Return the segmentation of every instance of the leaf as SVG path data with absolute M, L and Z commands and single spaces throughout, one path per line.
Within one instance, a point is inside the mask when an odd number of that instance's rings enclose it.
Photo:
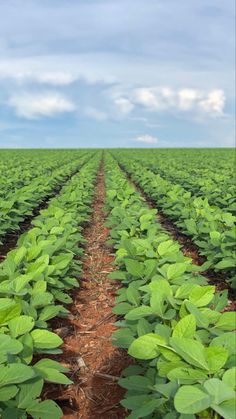
M 192 290 L 190 293 L 189 297 L 189 301 L 198 307 L 202 307 L 208 305 L 211 301 L 213 299 L 215 290 L 215 286 L 202 286 L 196 285 Z
M 222 378 L 222 381 L 230 387 L 235 390 L 236 390 L 236 367 L 233 367 L 225 372 Z
M 188 266 L 187 264 L 183 263 L 177 263 L 170 265 L 167 270 L 167 277 L 169 280 L 174 279 L 181 277 L 181 276 L 186 270 Z
M 138 396 L 132 396 L 128 397 L 124 400 L 121 401 L 121 404 L 128 409 L 132 409 L 133 410 L 131 414 L 126 418 L 129 419 L 135 419 L 147 417 L 147 416 L 150 417 L 150 414 L 154 413 L 154 411 L 158 411 L 159 407 L 163 405 L 165 403 L 165 399 L 163 398 L 156 399 L 151 396 L 146 395 L 144 396 L 140 395 Z
M 119 303 L 121 304 L 117 304 L 112 310 L 114 314 L 120 315 L 122 315 L 120 314 L 125 315 L 125 314 L 130 312 L 133 306 L 128 303 Z
M 20 315 L 21 311 L 21 307 L 19 303 L 18 305 L 15 301 L 8 298 L 0 298 L 0 325 L 2 324 L 6 324 L 8 321 L 17 316 Z
M 4 402 L 9 400 L 15 397 L 19 390 L 17 386 L 13 385 L 11 385 L 4 387 L 0 388 L 0 402 Z
M 187 362 L 191 365 L 207 370 L 208 370 L 208 365 L 206 359 L 204 346 L 199 342 L 192 339 L 179 337 L 171 337 L 170 339 L 170 343 L 171 345 L 177 353 L 178 354 Z
M 222 269 L 222 270 L 224 269 L 231 268 L 235 267 L 235 259 L 231 258 L 224 258 L 224 259 L 217 263 L 215 266 L 216 269 Z
M 31 335 L 33 339 L 34 347 L 37 349 L 48 349 L 55 348 L 59 346 L 63 343 L 62 339 L 59 336 L 52 332 L 45 330 L 36 329 L 31 332 Z
M 142 305 L 142 306 L 135 308 L 131 310 L 125 315 L 125 319 L 131 321 L 141 319 L 141 318 L 149 316 L 153 314 L 153 310 L 152 308 L 148 306 Z
M 233 332 L 226 332 L 219 336 L 218 336 L 211 341 L 210 346 L 218 347 L 222 347 L 226 349 L 228 352 L 229 356 L 234 354 L 236 353 L 235 340 L 235 333 Z
M 213 402 L 211 403 L 218 404 L 235 397 L 235 393 L 233 389 L 227 386 L 227 385 L 217 378 L 211 378 L 204 383 L 204 388 L 207 390 L 208 394 L 212 396 Z
M 33 399 L 35 399 L 39 397 L 42 391 L 43 385 L 44 383 L 42 379 L 38 377 L 36 377 L 29 381 L 29 382 L 21 384 L 19 387 L 20 389 L 19 393 L 17 397 L 17 407 L 21 409 L 25 409 L 32 403 Z
M 35 323 L 33 317 L 22 315 L 23 316 L 19 316 L 13 319 L 8 322 L 8 326 L 12 337 L 17 337 L 31 331 L 34 326 Z
M 48 419 L 50 413 L 50 419 L 60 419 L 63 417 L 63 413 L 59 406 L 53 401 L 51 400 L 46 400 L 42 402 L 37 401 L 33 402 L 27 409 L 27 413 L 33 417 L 35 419 Z
M 211 346 L 207 348 L 205 348 L 206 357 L 209 368 L 210 373 L 214 373 L 219 371 L 225 364 L 227 360 L 228 356 L 228 351 L 222 347 L 221 348 L 216 346 Z
M 142 279 L 144 272 L 144 268 L 143 264 L 135 260 L 126 258 L 128 259 L 125 259 L 125 264 L 127 272 L 133 276 L 137 277 L 141 277 Z
M 126 292 L 127 299 L 131 304 L 138 305 L 140 300 L 140 295 L 138 291 L 133 285 L 129 285 L 129 286 L 126 291 Z
M 236 312 L 226 312 L 222 314 L 221 315 L 218 321 L 216 322 L 215 327 L 223 330 L 228 330 L 230 331 L 235 329 L 236 327 Z
M 35 376 L 35 372 L 34 371 L 31 367 L 18 363 L 13 363 L 6 366 L 7 367 L 1 366 L 0 367 L 0 387 L 3 386 L 11 384 L 18 384 L 28 380 L 34 377 Z
M 118 383 L 119 383 L 120 386 L 128 390 L 132 390 L 142 392 L 140 393 L 149 392 L 152 384 L 148 378 L 144 376 L 136 375 L 133 376 L 128 376 L 130 377 L 120 379 Z
M 19 353 L 22 351 L 23 347 L 21 343 L 15 339 L 14 339 L 9 336 L 4 334 L 0 334 L 0 356 L 5 353 L 8 354 L 14 354 L 14 355 Z
M 152 333 L 145 335 L 141 336 L 132 342 L 132 343 L 129 348 L 128 353 L 134 358 L 146 360 L 155 358 L 159 353 L 159 345 L 161 346 L 166 345 L 166 342 L 164 338 L 158 335 Z
M 195 317 L 191 314 L 186 316 L 178 322 L 174 328 L 172 336 L 174 337 L 178 337 L 193 338 L 195 334 L 196 330 L 196 322 Z
M 126 328 L 121 328 L 119 329 L 113 333 L 112 337 L 113 343 L 113 345 L 117 346 L 121 348 L 127 348 L 130 346 L 134 339 L 134 337 L 130 329 Z
M 176 250 L 176 244 L 172 241 L 174 240 L 168 240 L 159 244 L 157 250 L 159 255 L 162 256 L 163 256 L 172 252 Z
M 176 380 L 181 384 L 193 384 L 197 382 L 202 381 L 207 379 L 207 374 L 202 371 L 203 370 L 198 369 L 179 367 L 178 368 L 172 369 L 167 375 L 168 379 L 172 381 Z
M 209 395 L 198 388 L 194 386 L 185 385 L 181 387 L 177 392 L 174 399 L 174 405 L 176 409 L 179 413 L 189 414 L 193 414 L 201 412 L 206 409 L 210 407 L 212 399 Z
M 232 399 L 224 402 L 223 401 L 220 405 L 212 404 L 211 406 L 216 412 L 220 414 L 222 418 L 227 419 L 234 419 L 235 417 L 235 398 Z
M 152 325 L 144 318 L 140 319 L 139 320 L 137 326 L 137 330 L 138 336 L 141 336 L 152 332 Z

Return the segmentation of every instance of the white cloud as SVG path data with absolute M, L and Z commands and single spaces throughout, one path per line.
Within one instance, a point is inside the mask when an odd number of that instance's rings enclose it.
M 200 96 L 200 93 L 195 89 L 189 88 L 185 88 L 178 91 L 180 92 L 177 93 L 178 97 L 178 103 L 177 103 L 180 110 L 187 111 L 193 108 L 193 107 Z
M 88 107 L 84 109 L 84 114 L 90 118 L 99 121 L 103 121 L 107 120 L 107 114 L 105 112 L 101 111 L 100 110 L 93 107 Z
M 141 136 L 139 136 L 133 140 L 136 142 L 139 142 L 147 144 L 156 144 L 158 143 L 158 139 L 157 138 L 147 134 Z
M 209 93 L 206 98 L 206 99 L 200 101 L 199 104 L 200 109 L 208 113 L 211 113 L 217 115 L 222 115 L 225 105 L 226 98 L 225 97 L 224 91 L 220 89 L 216 89 L 209 92 Z
M 159 104 L 158 97 L 154 89 L 150 88 L 138 88 L 133 92 L 134 96 L 134 99 L 136 103 L 141 105 L 150 109 L 157 109 L 159 108 Z
M 32 79 L 40 83 L 42 83 L 54 85 L 62 85 L 60 86 L 68 85 L 76 81 L 77 77 L 74 75 L 68 72 L 41 72 L 43 73 L 39 74 L 32 75 Z
M 28 68 L 23 66 L 16 62 L 16 66 L 7 62 L 2 62 L 0 65 L 0 79 L 10 79 L 22 84 L 22 83 L 26 83 L 33 82 L 41 84 L 46 84 L 58 86 L 65 86 L 71 84 L 79 78 L 78 75 L 71 73 L 73 72 L 67 71 L 48 70 L 42 69 L 38 70 L 33 68 L 30 71 L 29 68 L 34 66 L 29 65 Z
M 40 117 L 49 117 L 58 114 L 66 112 L 73 112 L 75 109 L 75 105 L 61 94 L 54 92 L 46 92 L 38 94 L 26 93 L 12 96 L 8 102 L 8 105 L 12 107 L 15 111 L 17 115 L 27 119 L 34 119 Z
M 224 91 L 220 89 L 213 89 L 209 91 L 186 87 L 178 89 L 174 89 L 164 86 L 156 86 L 152 87 L 141 87 L 133 89 L 129 89 L 128 92 L 122 92 L 127 96 L 131 103 L 137 107 L 140 106 L 150 112 L 157 112 L 162 111 L 171 112 L 175 111 L 180 112 L 195 112 L 193 113 L 209 116 L 219 116 L 223 115 L 226 99 Z
M 114 102 L 120 112 L 125 115 L 130 113 L 133 110 L 134 106 L 132 102 L 126 98 L 120 97 L 115 99 Z

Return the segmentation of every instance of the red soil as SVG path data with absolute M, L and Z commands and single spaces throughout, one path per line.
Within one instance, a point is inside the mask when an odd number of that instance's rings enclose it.
M 81 287 L 74 294 L 74 302 L 71 309 L 73 319 L 68 322 L 62 321 L 60 325 L 67 326 L 58 331 L 65 332 L 63 354 L 60 358 L 61 362 L 70 368 L 74 385 L 55 387 L 49 385 L 45 392 L 45 397 L 54 399 L 60 404 L 64 412 L 64 419 L 88 419 L 92 418 L 111 419 L 123 418 L 127 417 L 127 411 L 118 404 L 126 392 L 116 383 L 123 369 L 131 363 L 126 351 L 113 347 L 111 337 L 116 328 L 114 324 L 116 317 L 112 312 L 116 290 L 121 285 L 107 278 L 108 273 L 115 269 L 114 263 L 114 257 L 106 244 L 110 231 L 104 226 L 105 214 L 103 210 L 105 198 L 105 191 L 103 170 L 102 166 L 99 171 L 93 206 L 93 212 L 91 221 L 84 231 L 84 235 L 87 241 L 83 258 L 83 277 L 80 281 Z

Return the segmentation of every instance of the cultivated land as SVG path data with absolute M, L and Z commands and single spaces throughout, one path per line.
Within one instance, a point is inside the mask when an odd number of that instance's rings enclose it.
M 28 418 L 41 419 L 139 418 L 172 419 L 216 418 L 235 419 L 235 294 L 236 202 L 234 168 L 234 152 L 229 149 L 66 150 L 0 150 L 0 419 Z

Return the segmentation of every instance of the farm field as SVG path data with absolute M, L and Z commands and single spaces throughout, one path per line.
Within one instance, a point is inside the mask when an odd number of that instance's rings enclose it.
M 29 150 L 0 150 L 0 419 L 26 418 L 43 419 L 103 418 L 156 419 L 235 419 L 236 354 L 235 335 L 235 301 L 236 279 L 235 265 L 236 237 L 236 215 L 235 156 L 232 149 L 91 149 Z

